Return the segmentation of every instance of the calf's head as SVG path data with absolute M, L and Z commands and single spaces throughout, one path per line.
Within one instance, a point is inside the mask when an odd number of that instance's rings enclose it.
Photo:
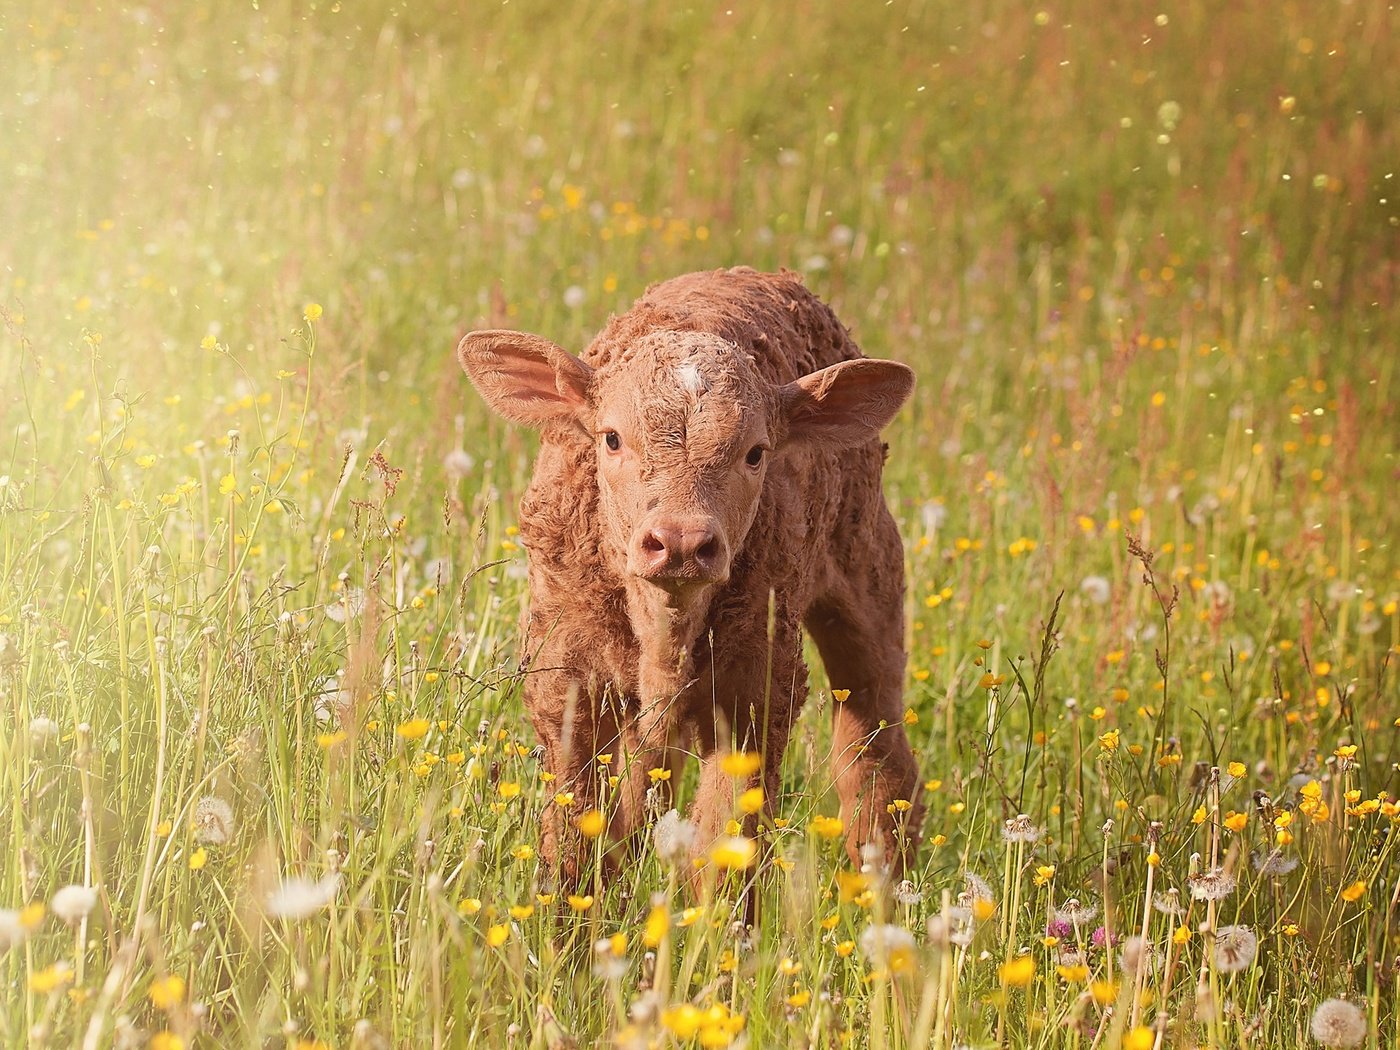
M 838 449 L 871 440 L 892 418 L 913 388 L 913 372 L 901 364 L 868 358 L 842 362 L 783 385 L 764 380 L 746 353 L 711 334 L 662 330 L 646 335 L 596 370 L 542 337 L 510 331 L 485 331 L 468 334 L 458 347 L 459 361 L 486 402 L 504 418 L 535 427 L 556 422 L 578 427 L 594 440 L 603 532 L 625 559 L 625 574 L 668 591 L 672 598 L 685 603 L 726 579 L 753 523 L 769 473 L 782 470 L 784 456 L 801 449 Z

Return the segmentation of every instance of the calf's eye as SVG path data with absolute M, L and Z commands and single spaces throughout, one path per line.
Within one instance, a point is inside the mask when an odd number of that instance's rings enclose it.
M 747 454 L 745 458 L 746 464 L 751 467 L 758 467 L 762 461 L 765 449 L 761 446 L 754 446 Z
M 616 431 L 609 430 L 604 433 L 604 442 L 607 448 L 611 452 L 616 452 L 620 450 L 621 444 L 620 437 Z

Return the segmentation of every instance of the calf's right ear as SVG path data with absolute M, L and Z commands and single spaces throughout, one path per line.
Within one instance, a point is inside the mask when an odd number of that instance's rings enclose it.
M 532 334 L 501 330 L 471 332 L 463 338 L 457 349 L 458 360 L 478 391 L 491 408 L 506 419 L 530 426 L 539 426 L 556 419 L 576 418 L 588 405 L 587 390 L 594 370 L 549 340 Z

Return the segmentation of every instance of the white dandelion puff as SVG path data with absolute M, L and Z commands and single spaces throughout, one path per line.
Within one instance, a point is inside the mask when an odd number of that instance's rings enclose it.
M 307 918 L 326 908 L 336 896 L 340 882 L 340 875 L 333 873 L 318 879 L 301 876 L 292 876 L 284 879 L 266 898 L 265 909 L 269 916 L 295 921 Z
M 677 810 L 673 809 L 660 816 L 653 829 L 653 841 L 658 855 L 662 860 L 672 864 L 678 863 L 689 855 L 695 842 L 696 830 L 694 825 L 680 816 Z
M 1089 901 L 1082 902 L 1075 898 L 1070 898 L 1054 911 L 1057 921 L 1071 926 L 1080 927 L 1086 926 L 1099 915 L 1099 907 L 1095 902 Z
M 1223 926 L 1216 931 L 1213 947 L 1213 957 L 1217 970 L 1226 973 L 1237 973 L 1249 968 L 1256 956 L 1258 947 L 1258 938 L 1250 927 L 1243 925 Z
M 1318 1005 L 1313 1013 L 1310 1026 L 1313 1037 L 1324 1046 L 1334 1048 L 1349 1048 L 1359 1046 L 1366 1038 L 1367 1024 L 1364 1014 L 1358 1006 L 1346 1000 L 1338 998 L 1329 998 Z
M 1252 855 L 1251 860 L 1255 869 L 1261 876 L 1270 877 L 1276 877 L 1288 874 L 1298 867 L 1300 861 L 1297 857 L 1286 854 L 1280 849 L 1274 849 L 1267 851 L 1255 851 Z
M 1094 604 L 1102 605 L 1107 603 L 1111 595 L 1111 584 L 1105 577 L 1097 575 L 1090 575 L 1083 578 L 1080 584 L 1080 592 Z
M 1230 895 L 1236 887 L 1236 879 L 1221 867 L 1215 867 L 1199 873 L 1188 876 L 1188 885 L 1193 898 L 1204 901 L 1219 901 Z
M 42 749 L 58 738 L 60 731 L 59 724 L 54 720 L 46 716 L 37 716 L 32 719 L 29 726 L 30 739 L 33 746 L 37 749 Z
M 97 890 L 92 887 L 74 884 L 63 887 L 55 892 L 50 902 L 50 909 L 62 920 L 71 924 L 76 924 L 91 913 L 97 902 Z
M 923 893 L 916 887 L 912 881 L 906 879 L 898 883 L 894 889 L 894 896 L 897 902 L 902 905 L 911 906 L 918 904 L 923 899 Z
M 201 798 L 196 806 L 194 814 L 194 837 L 198 843 L 210 845 L 224 845 L 232 838 L 234 827 L 234 814 L 231 805 L 223 798 L 211 795 Z
M 23 922 L 19 911 L 14 909 L 0 909 L 0 955 L 20 945 L 28 932 Z
M 909 930 L 895 924 L 871 924 L 860 934 L 859 947 L 864 957 L 874 966 L 906 967 L 912 961 L 916 944 L 914 936 Z
M 1006 820 L 1002 832 L 1002 837 L 1005 842 L 1016 844 L 1034 844 L 1043 836 L 1043 829 L 1034 824 L 1029 816 L 1025 814 L 1020 814 L 1016 817 Z

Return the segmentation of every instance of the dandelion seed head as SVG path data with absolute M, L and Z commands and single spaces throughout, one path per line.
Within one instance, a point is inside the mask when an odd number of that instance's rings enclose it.
M 1188 883 L 1191 895 L 1195 899 L 1205 901 L 1218 901 L 1227 897 L 1235 890 L 1236 879 L 1222 867 L 1216 867 L 1188 876 Z
M 1043 829 L 1034 824 L 1030 817 L 1024 813 L 1017 816 L 1006 820 L 1002 832 L 1002 839 L 1008 843 L 1017 844 L 1034 844 L 1043 836 Z
M 1267 851 L 1255 851 L 1251 857 L 1252 864 L 1259 874 L 1266 877 L 1276 877 L 1288 874 L 1298 867 L 1299 859 L 1295 856 L 1285 854 L 1280 848 Z
M 329 905 L 337 893 L 341 877 L 337 872 L 315 879 L 304 876 L 291 876 L 284 879 L 266 898 L 265 909 L 268 915 L 293 921 L 309 918 Z
M 1367 1032 L 1367 1022 L 1361 1009 L 1353 1003 L 1339 998 L 1329 998 L 1318 1005 L 1313 1013 L 1310 1026 L 1313 1037 L 1324 1046 L 1335 1048 L 1349 1048 L 1358 1046 L 1365 1040 Z
M 653 840 L 657 854 L 662 860 L 672 864 L 679 863 L 690 854 L 695 840 L 696 830 L 694 825 L 680 816 L 676 809 L 671 809 L 658 819 L 653 829 Z
M 1184 913 L 1185 909 L 1181 902 L 1180 891 L 1175 888 L 1169 888 L 1153 895 L 1152 905 L 1153 909 L 1162 914 L 1170 916 L 1178 916 Z
M 18 910 L 14 909 L 0 909 L 0 954 L 7 952 L 22 943 L 25 938 L 27 931 Z
M 969 871 L 964 871 L 963 876 L 965 887 L 958 897 L 959 903 L 969 907 L 976 901 L 983 901 L 994 902 L 995 896 L 989 883 L 978 875 Z
M 1083 927 L 1096 918 L 1099 913 L 1099 907 L 1097 903 L 1090 901 L 1081 901 L 1076 898 L 1070 898 L 1055 910 L 1055 916 L 1058 921 L 1071 926 Z
M 1080 590 L 1093 604 L 1102 605 L 1107 603 L 1111 595 L 1111 584 L 1105 577 L 1097 575 L 1085 576 L 1080 585 Z
M 1223 926 L 1216 931 L 1213 948 L 1213 957 L 1217 969 L 1225 973 L 1238 973 L 1250 967 L 1256 957 L 1258 946 L 1258 938 L 1250 927 L 1243 925 Z
M 46 716 L 37 716 L 30 720 L 29 731 L 32 745 L 37 749 L 42 749 L 58 738 L 60 731 L 59 724 L 54 720 Z
M 887 967 L 893 970 L 906 970 L 913 962 L 916 944 L 914 936 L 909 930 L 895 924 L 872 924 L 861 933 L 858 943 L 863 956 L 874 966 Z
M 90 914 L 97 902 L 97 890 L 92 887 L 74 884 L 63 887 L 55 892 L 50 902 L 50 908 L 60 919 L 74 925 Z
M 196 806 L 194 814 L 194 836 L 197 842 L 210 845 L 224 845 L 232 838 L 234 827 L 234 815 L 232 807 L 225 799 L 212 795 L 201 798 Z
M 912 881 L 906 879 L 898 883 L 894 890 L 894 895 L 897 902 L 902 905 L 911 906 L 918 904 L 923 899 L 923 893 L 916 887 Z

